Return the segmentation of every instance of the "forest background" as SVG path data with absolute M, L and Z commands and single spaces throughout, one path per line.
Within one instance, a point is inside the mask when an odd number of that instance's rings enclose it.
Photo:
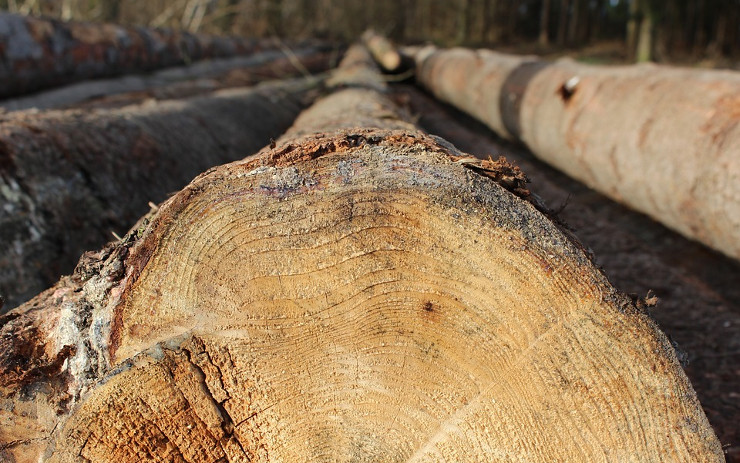
M 458 45 L 495 48 L 504 51 L 550 55 L 569 54 L 581 60 L 600 63 L 644 61 L 669 62 L 714 67 L 740 68 L 740 0 L 0 0 L 0 9 L 25 14 L 43 15 L 69 20 L 87 20 L 153 27 L 166 27 L 191 31 L 259 37 L 274 35 L 289 39 L 315 37 L 346 42 L 354 40 L 367 28 L 372 28 L 401 43 L 409 44 L 430 42 L 442 46 Z

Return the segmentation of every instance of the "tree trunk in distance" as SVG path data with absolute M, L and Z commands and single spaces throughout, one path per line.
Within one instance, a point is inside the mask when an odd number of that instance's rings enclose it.
M 629 61 L 635 61 L 638 39 L 638 29 L 640 25 L 639 17 L 641 13 L 641 8 L 640 3 L 646 0 L 629 0 L 629 16 L 626 29 L 626 39 L 627 57 Z
M 0 292 L 7 300 L 6 308 L 11 308 L 49 286 L 63 273 L 70 272 L 83 251 L 100 246 L 112 238 L 111 231 L 123 233 L 148 209 L 147 202 L 159 202 L 207 168 L 251 154 L 288 128 L 302 108 L 302 99 L 317 83 L 311 78 L 281 83 L 268 83 L 257 87 L 225 90 L 188 100 L 149 102 L 113 110 L 86 110 L 51 111 L 43 113 L 22 112 L 5 115 L 0 127 L 0 188 L 5 205 L 0 211 Z
M 121 241 L 82 258 L 75 274 L 4 318 L 0 340 L 0 394 L 4 411 L 3 453 L 16 462 L 131 461 L 180 459 L 193 462 L 232 461 L 486 461 L 501 457 L 509 461 L 722 461 L 722 452 L 666 337 L 630 299 L 614 290 L 578 246 L 524 199 L 523 174 L 504 161 L 480 161 L 465 156 L 445 141 L 419 132 L 382 93 L 384 83 L 360 48 L 351 49 L 332 83 L 349 86 L 314 104 L 282 139 L 256 156 L 206 172 L 164 204 Z M 554 445 L 525 445 L 521 442 L 550 442 Z
M 93 78 L 105 77 L 164 68 L 203 59 L 250 54 L 264 48 L 265 42 L 236 37 L 232 38 L 193 34 L 170 30 L 137 28 L 99 23 L 68 22 L 2 13 L 0 17 L 0 40 L 4 45 L 0 53 L 5 65 L 0 68 L 0 98 L 6 97 Z
M 729 71 L 683 69 L 650 65 L 615 67 L 588 66 L 565 60 L 549 63 L 531 58 L 481 51 L 450 49 L 434 53 L 428 50 L 417 58 L 417 79 L 436 96 L 481 120 L 502 136 L 523 142 L 540 158 L 600 192 L 650 216 L 686 236 L 695 239 L 736 259 L 740 259 L 740 140 L 740 116 L 736 109 L 740 103 L 740 75 Z
M 571 0 L 572 8 L 568 25 L 567 42 L 570 45 L 580 45 L 578 42 L 578 33 L 581 26 L 581 19 L 580 17 L 583 6 L 582 4 L 582 0 Z
M 560 47 L 565 46 L 566 44 L 568 17 L 569 0 L 561 0 L 560 5 L 560 9 L 558 25 L 558 29 L 557 42 Z
M 636 62 L 641 63 L 652 61 L 653 56 L 652 49 L 653 51 L 654 15 L 651 7 L 647 1 L 643 0 L 642 7 L 642 18 L 640 23 L 636 54 Z
M 543 0 L 541 9 L 540 22 L 540 28 L 538 40 L 540 46 L 546 47 L 549 43 L 549 20 L 550 0 Z
M 285 51 L 273 50 L 260 51 L 251 55 L 202 61 L 185 66 L 172 67 L 148 74 L 134 75 L 86 81 L 15 98 L 0 101 L 0 109 L 7 111 L 16 111 L 30 109 L 44 110 L 96 105 L 102 100 L 112 100 L 136 102 L 145 98 L 169 99 L 182 98 L 199 93 L 208 93 L 223 87 L 250 86 L 269 79 L 286 79 L 300 76 L 305 70 L 313 74 L 323 72 L 333 66 L 332 59 L 333 52 L 327 46 L 319 44 L 314 45 L 296 46 L 290 51 L 301 66 L 296 67 L 286 55 Z M 116 98 L 109 98 L 114 95 L 120 95 Z
M 99 2 L 99 6 L 101 11 L 100 16 L 100 21 L 113 23 L 118 21 L 119 17 L 120 8 L 120 4 L 121 0 L 103 0 Z

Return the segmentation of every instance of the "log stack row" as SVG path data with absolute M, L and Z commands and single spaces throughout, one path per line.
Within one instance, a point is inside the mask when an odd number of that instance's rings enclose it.
M 132 225 L 129 231 L 99 250 L 84 253 L 72 275 L 0 317 L 0 458 L 13 462 L 191 461 L 651 461 L 722 462 L 722 449 L 678 360 L 674 347 L 647 314 L 646 303 L 615 290 L 573 234 L 545 213 L 541 201 L 528 189 L 526 174 L 504 159 L 477 159 L 422 131 L 396 101 L 366 48 L 354 45 L 328 79 L 305 78 L 252 88 L 232 89 L 178 101 L 144 103 L 95 113 L 74 110 L 13 114 L 3 123 L 2 188 L 14 248 L 31 250 L 37 244 L 56 240 L 61 249 L 73 242 L 95 249 L 81 234 L 99 234 L 113 223 Z M 204 172 L 135 222 L 136 204 L 159 200 L 186 176 Z M 2 271 L 56 265 L 26 256 L 2 265 Z M 53 253 L 47 244 L 39 244 L 38 256 Z M 321 95 L 305 112 L 300 105 Z

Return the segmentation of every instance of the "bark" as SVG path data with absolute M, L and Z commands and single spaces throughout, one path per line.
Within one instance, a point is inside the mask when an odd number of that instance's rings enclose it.
M 203 59 L 250 54 L 265 48 L 276 48 L 275 44 L 269 41 L 259 42 L 243 38 L 200 35 L 170 30 L 126 27 L 109 24 L 70 22 L 8 14 L 0 14 L 0 56 L 4 64 L 0 68 L 0 98 L 16 95 L 87 79 L 105 77 L 164 68 Z
M 298 77 L 307 71 L 312 74 L 323 72 L 332 67 L 333 52 L 323 45 L 306 45 L 290 50 L 297 60 L 298 66 L 283 51 L 273 50 L 260 51 L 248 56 L 208 60 L 188 65 L 161 70 L 153 73 L 87 81 L 16 98 L 0 101 L 0 109 L 7 111 L 34 109 L 42 110 L 86 106 L 99 107 L 107 102 L 118 106 L 135 103 L 147 98 L 164 99 L 183 98 L 213 91 L 225 87 L 250 86 L 268 79 L 284 79 Z
M 82 259 L 75 274 L 5 317 L 0 338 L 0 392 L 5 410 L 2 451 L 16 462 L 127 461 L 180 459 L 191 462 L 344 460 L 367 461 L 486 461 L 502 456 L 511 461 L 722 461 L 720 448 L 665 336 L 629 299 L 615 291 L 578 246 L 524 199 L 523 175 L 504 161 L 477 161 L 415 128 L 382 93 L 384 84 L 360 50 L 353 49 L 332 82 L 347 87 L 316 103 L 274 147 L 265 148 L 259 155 L 206 172 L 164 204 L 121 241 Z
M 604 67 L 582 65 L 566 60 L 550 64 L 532 58 L 511 56 L 484 51 L 454 50 L 427 53 L 417 61 L 418 79 L 437 96 L 478 118 L 504 137 L 522 141 L 540 158 L 593 188 L 658 220 L 672 229 L 735 258 L 740 258 L 740 162 L 736 154 L 740 149 L 740 126 L 736 109 L 740 103 L 740 78 L 736 73 L 651 66 Z
M 638 39 L 637 43 L 636 60 L 639 63 L 651 61 L 653 57 L 653 52 L 654 18 L 654 14 L 651 7 L 645 0 L 642 5 L 642 19 L 640 23 Z
M 284 83 L 270 83 L 255 88 L 223 90 L 212 94 L 182 101 L 147 102 L 114 110 L 85 110 L 51 111 L 43 113 L 23 112 L 6 115 L 0 126 L 0 188 L 4 206 L 0 214 L 0 292 L 8 301 L 8 308 L 26 300 L 54 282 L 60 274 L 70 272 L 83 251 L 100 246 L 112 238 L 111 232 L 123 233 L 147 210 L 149 201 L 159 202 L 180 188 L 196 175 L 211 166 L 234 160 L 254 152 L 289 126 L 302 107 L 301 98 L 314 84 L 312 78 Z
M 630 0 L 629 7 L 629 16 L 626 28 L 626 38 L 627 56 L 630 61 L 634 61 L 636 54 L 638 38 L 638 29 L 640 24 L 641 8 L 640 3 L 647 0 Z

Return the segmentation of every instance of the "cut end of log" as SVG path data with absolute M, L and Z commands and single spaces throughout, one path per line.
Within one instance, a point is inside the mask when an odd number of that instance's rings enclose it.
M 119 273 L 91 277 L 87 285 L 108 281 L 109 330 L 89 338 L 92 346 L 108 348 L 104 380 L 80 396 L 73 415 L 50 432 L 54 450 L 50 461 L 133 461 L 149 454 L 155 460 L 180 451 L 190 461 L 343 461 L 353 454 L 356 461 L 474 461 L 482 455 L 508 460 L 535 455 L 545 460 L 583 461 L 583 455 L 599 456 L 587 461 L 651 461 L 666 457 L 674 461 L 714 461 L 721 452 L 668 343 L 648 318 L 614 290 L 583 254 L 548 219 L 485 176 L 466 168 L 432 139 L 414 131 L 346 131 L 267 149 L 257 158 L 224 166 L 202 176 L 156 211 L 140 238 L 134 235 L 97 258 L 126 264 Z M 49 368 L 78 363 L 80 350 L 70 348 L 47 358 Z

